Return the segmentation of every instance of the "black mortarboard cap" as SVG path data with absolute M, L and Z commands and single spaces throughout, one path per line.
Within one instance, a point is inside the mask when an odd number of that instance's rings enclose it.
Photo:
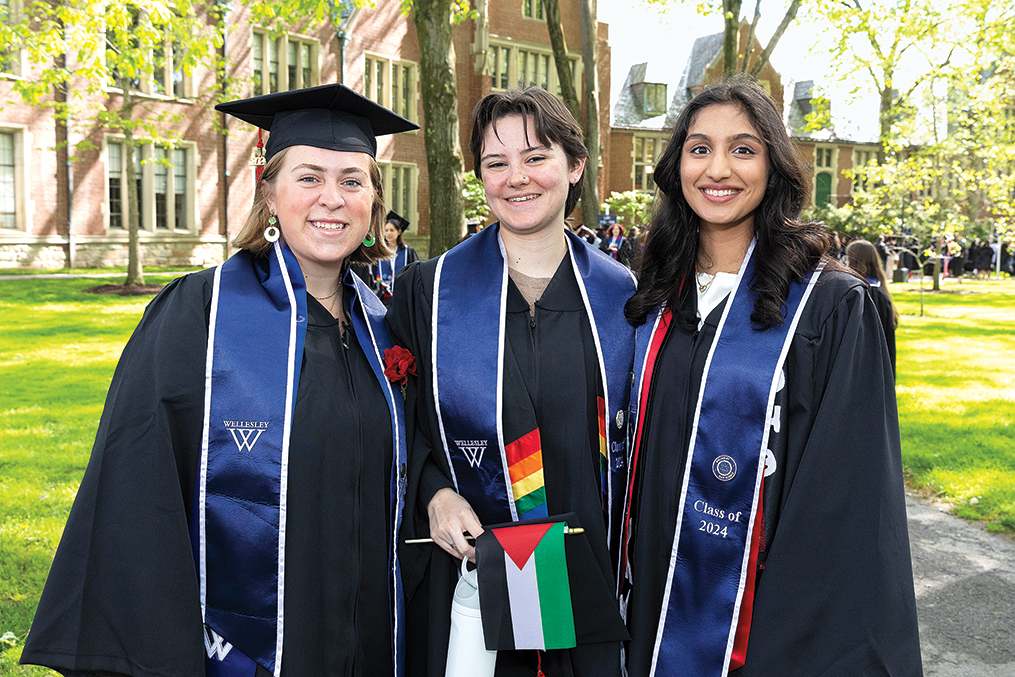
M 409 221 L 394 211 L 389 211 L 386 217 L 385 221 L 392 224 L 401 231 L 404 232 L 409 227 L 410 223 Z
M 362 152 L 376 157 L 376 136 L 419 129 L 419 126 L 340 83 L 275 93 L 218 104 L 215 109 L 271 132 L 265 148 L 265 158 L 269 159 L 282 149 L 298 145 L 304 145 L 332 150 Z

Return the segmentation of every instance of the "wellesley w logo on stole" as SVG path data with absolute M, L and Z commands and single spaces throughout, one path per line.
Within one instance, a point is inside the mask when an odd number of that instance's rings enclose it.
M 584 533 L 568 534 L 568 528 L 578 526 L 573 513 L 545 518 L 490 526 L 476 541 L 478 584 L 485 642 L 487 650 L 537 649 L 544 650 L 572 648 L 580 644 L 629 639 L 610 583 L 603 577 Z

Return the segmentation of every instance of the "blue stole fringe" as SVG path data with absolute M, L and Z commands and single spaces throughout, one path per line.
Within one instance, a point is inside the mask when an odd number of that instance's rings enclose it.
M 198 567 L 209 677 L 252 677 L 258 663 L 277 676 L 281 669 L 284 629 L 285 531 L 289 442 L 307 324 L 306 290 L 300 266 L 288 247 L 277 241 L 265 262 L 240 251 L 216 269 L 210 316 L 206 374 L 205 415 L 201 461 L 195 494 L 192 540 Z M 392 646 L 398 676 L 404 672 L 404 599 L 395 545 L 402 516 L 406 453 L 402 396 L 396 396 L 383 372 L 383 350 L 392 346 L 383 323 L 385 308 L 356 275 L 347 272 L 344 284 L 351 295 L 352 326 L 388 402 L 393 434 L 394 460 L 390 476 L 391 513 L 395 518 L 389 548 L 391 605 L 394 611 Z
M 456 490 L 468 500 L 484 524 L 516 521 L 518 517 L 507 467 L 503 422 L 503 369 L 508 272 L 499 223 L 486 228 L 441 256 L 437 268 L 433 299 L 432 336 L 433 387 L 441 438 Z M 633 278 L 626 268 L 565 230 L 571 259 L 592 327 L 607 406 L 606 436 L 610 471 L 602 476 L 603 507 L 613 527 L 614 492 L 625 490 L 626 477 L 625 413 L 630 393 L 629 383 L 634 347 L 634 331 L 623 314 L 623 306 L 635 289 Z M 480 454 L 477 450 L 485 444 L 494 449 Z M 611 414 L 618 414 L 615 428 Z
M 725 677 L 729 668 L 746 580 L 753 530 L 764 467 L 760 461 L 769 442 L 769 416 L 783 367 L 801 311 L 820 272 L 820 265 L 807 282 L 793 282 L 785 306 L 786 322 L 760 332 L 753 329 L 750 317 L 758 295 L 749 287 L 755 270 L 753 241 L 738 276 L 737 285 L 729 298 L 705 364 L 691 438 L 669 568 L 653 657 L 651 675 L 687 674 L 702 677 Z M 635 417 L 645 383 L 643 379 L 654 334 L 659 325 L 657 313 L 638 331 L 632 399 Z

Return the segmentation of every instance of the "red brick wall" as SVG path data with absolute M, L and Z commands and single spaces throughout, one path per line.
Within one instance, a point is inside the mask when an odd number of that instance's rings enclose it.
M 37 110 L 20 103 L 8 81 L 0 80 L 0 126 L 27 125 L 34 151 L 30 160 L 29 203 L 31 230 L 27 233 L 0 232 L 0 250 L 15 240 L 32 248 L 50 248 L 49 261 L 65 256 L 68 221 L 68 180 L 73 182 L 73 234 L 81 247 L 106 248 L 102 262 L 124 256 L 126 231 L 106 231 L 105 199 L 104 130 L 82 116 L 76 120 L 71 133 L 71 143 L 86 141 L 90 149 L 73 151 L 73 167 L 67 170 L 66 155 L 54 151 L 64 133 L 47 110 Z M 168 116 L 160 126 L 180 133 L 197 150 L 197 233 L 142 234 L 143 242 L 163 241 L 161 256 L 178 255 L 183 263 L 194 246 L 210 246 L 225 254 L 224 240 L 233 238 L 243 224 L 253 196 L 254 173 L 249 164 L 257 139 L 255 127 L 213 112 L 211 105 L 216 89 L 213 73 L 205 69 L 194 73 L 196 101 L 183 103 L 151 98 L 138 107 L 138 117 Z M 349 28 L 344 61 L 344 82 L 362 92 L 365 52 L 419 63 L 419 50 L 412 18 L 402 15 L 399 2 L 385 2 L 359 10 Z M 473 105 L 491 89 L 489 76 L 475 73 L 474 41 L 476 21 L 468 20 L 453 29 L 461 138 L 466 169 L 472 166 L 467 150 Z M 416 164 L 419 174 L 417 193 L 418 219 L 412 230 L 419 235 L 429 235 L 429 186 L 423 131 L 378 139 L 378 160 Z M 520 0 L 488 3 L 490 34 L 549 47 L 546 21 L 523 18 Z M 230 77 L 238 78 L 234 97 L 250 96 L 249 85 L 240 83 L 251 76 L 251 32 L 247 11 L 238 6 L 229 13 L 232 25 L 226 44 Z M 608 186 L 610 56 L 606 27 L 600 24 L 600 117 L 604 164 L 599 185 Z M 330 25 L 310 31 L 298 25 L 288 27 L 290 33 L 310 36 L 321 42 L 319 65 L 322 84 L 339 80 L 339 44 Z M 580 3 L 572 0 L 562 3 L 561 13 L 566 39 L 572 51 L 580 51 L 581 39 Z M 104 105 L 119 106 L 119 95 L 112 94 Z M 32 257 L 20 254 L 19 265 L 33 265 Z M 418 89 L 419 120 L 425 125 Z M 9 265 L 11 259 L 0 256 L 0 265 Z M 227 135 L 219 129 L 224 121 Z

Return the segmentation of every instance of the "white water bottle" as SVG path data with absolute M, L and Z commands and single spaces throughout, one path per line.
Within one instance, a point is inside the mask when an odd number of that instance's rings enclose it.
M 451 611 L 451 630 L 447 658 L 446 677 L 493 677 L 495 670 L 497 652 L 486 650 L 482 622 L 478 589 L 477 570 L 467 571 L 467 558 L 463 558 L 462 574 L 456 586 Z

